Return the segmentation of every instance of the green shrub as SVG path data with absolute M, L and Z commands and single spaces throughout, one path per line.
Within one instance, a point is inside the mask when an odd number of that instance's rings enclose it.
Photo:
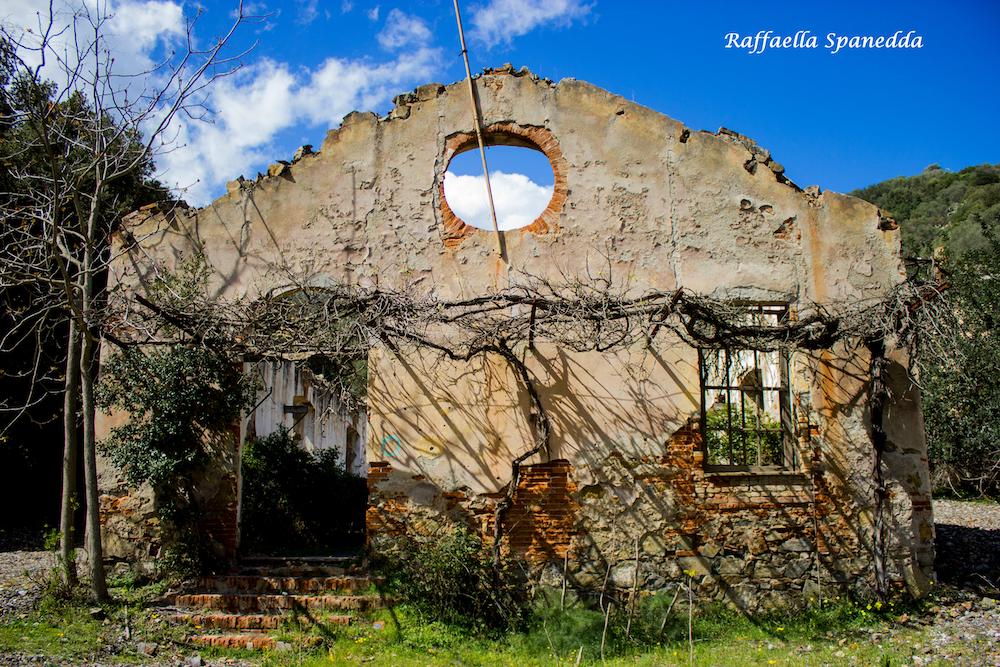
M 961 324 L 961 332 L 950 340 L 939 340 L 928 336 L 922 341 L 925 360 L 921 381 L 923 393 L 922 404 L 934 481 L 939 490 L 946 490 L 959 495 L 1000 497 L 1000 391 L 1000 325 L 996 305 L 1000 297 L 1000 219 L 995 229 L 983 228 L 990 238 L 990 250 L 971 252 L 951 267 L 949 299 Z
M 592 609 L 584 606 L 571 592 L 564 606 L 560 604 L 558 592 L 541 592 L 533 607 L 528 631 L 522 635 L 510 638 L 515 644 L 532 653 L 550 652 L 555 655 L 564 657 L 575 653 L 583 646 L 585 658 L 591 659 L 599 656 L 601 637 L 604 627 L 604 614 L 598 609 Z
M 363 538 L 367 488 L 366 480 L 346 472 L 340 464 L 337 450 L 324 450 L 316 454 L 305 451 L 287 429 L 282 428 L 268 436 L 250 441 L 245 446 L 242 461 L 243 485 L 241 519 L 242 548 L 246 553 L 269 554 L 306 554 L 359 545 Z
M 687 609 L 685 589 L 682 587 L 675 599 L 676 590 L 671 589 L 657 592 L 640 598 L 637 605 L 629 636 L 632 641 L 644 645 L 654 645 L 664 642 L 687 640 Z
M 910 178 L 895 178 L 852 193 L 879 206 L 899 222 L 904 256 L 917 255 L 936 259 L 929 280 L 941 279 L 950 286 L 944 296 L 958 325 L 947 322 L 920 337 L 920 383 L 930 462 L 935 490 L 965 496 L 1000 496 L 1000 467 L 994 465 L 1000 456 L 1000 379 L 995 369 L 1000 365 L 1000 330 L 996 310 L 1000 287 L 1000 165 L 984 164 L 953 172 L 934 167 Z M 910 267 L 910 273 L 916 277 L 930 268 L 926 262 Z
M 149 350 L 130 348 L 113 356 L 104 364 L 96 395 L 100 408 L 128 413 L 128 421 L 111 429 L 109 436 L 100 445 L 131 486 L 150 484 L 155 491 L 157 512 L 163 526 L 164 553 L 157 564 L 162 574 L 193 575 L 221 566 L 221 554 L 203 532 L 199 520 L 203 515 L 194 486 L 195 475 L 214 459 L 218 459 L 220 445 L 228 449 L 231 429 L 253 403 L 256 387 L 250 378 L 241 372 L 240 365 L 224 355 L 205 348 L 176 345 Z
M 43 533 L 43 547 L 45 551 L 55 552 L 59 550 L 62 534 L 58 528 L 50 528 L 49 526 L 45 526 Z
M 588 661 L 600 660 L 602 640 L 605 656 L 616 656 L 644 650 L 661 644 L 687 642 L 687 624 L 686 599 L 679 599 L 672 605 L 674 590 L 668 590 L 650 594 L 641 594 L 633 607 L 626 596 L 608 594 L 604 598 L 604 604 L 610 606 L 606 628 L 604 611 L 600 609 L 599 596 L 592 599 L 592 606 L 585 603 L 570 591 L 564 602 L 560 591 L 541 591 L 536 598 L 526 634 L 511 637 L 511 641 L 518 647 L 532 653 L 548 652 L 555 656 L 572 659 L 581 651 L 582 658 Z
M 528 588 L 524 568 L 514 560 L 505 560 L 495 568 L 491 555 L 479 538 L 464 528 L 457 528 L 438 539 L 425 540 L 411 539 L 399 552 L 401 557 L 392 559 L 391 564 L 394 594 L 406 601 L 434 620 L 487 632 L 523 629 L 529 616 Z
M 189 479 L 191 472 L 204 463 L 209 453 L 212 438 L 222 435 L 240 420 L 243 411 L 252 405 L 256 388 L 230 359 L 206 348 L 178 346 L 148 351 L 132 348 L 112 356 L 104 365 L 96 395 L 100 408 L 124 411 L 130 416 L 125 424 L 112 428 L 109 437 L 101 443 L 115 465 L 133 486 L 150 483 L 161 495 L 160 502 L 177 499 L 167 498 L 178 491 L 175 487 Z
M 783 430 L 780 422 L 774 419 L 744 395 L 742 401 L 742 410 L 737 406 L 732 406 L 732 424 L 730 428 L 725 404 L 708 409 L 705 414 L 705 431 L 708 460 L 710 464 L 749 465 L 757 464 L 758 446 L 762 465 L 774 465 L 783 463 Z

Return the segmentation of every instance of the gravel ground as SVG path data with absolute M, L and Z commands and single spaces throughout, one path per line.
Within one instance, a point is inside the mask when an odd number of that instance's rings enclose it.
M 25 613 L 33 609 L 40 595 L 43 581 L 56 564 L 53 554 L 43 551 L 14 551 L 12 552 L 0 552 L 0 623 L 9 614 Z
M 44 551 L 0 551 L 0 624 L 4 623 L 5 619 L 19 616 L 33 610 L 40 597 L 45 581 L 57 564 L 54 554 Z M 0 652 L 0 667 L 136 667 L 135 660 L 125 663 L 113 654 L 114 647 L 104 647 L 109 654 L 96 662 L 70 659 L 55 659 L 42 655 Z M 154 661 L 142 663 L 142 667 L 200 667 L 210 665 L 214 667 L 254 667 L 253 663 L 242 660 L 226 658 L 213 658 L 210 663 L 203 661 L 197 654 L 193 655 L 188 651 L 171 650 L 166 647 L 157 654 Z
M 996 598 L 1000 595 L 1000 504 L 938 500 L 933 505 L 935 519 L 936 541 L 936 567 L 940 581 L 976 593 Z
M 1000 667 L 1000 542 L 1000 504 L 942 500 L 935 500 L 934 507 L 937 548 L 937 572 L 942 585 L 940 605 L 920 617 L 900 617 L 899 622 L 888 628 L 874 628 L 869 631 L 868 641 L 892 646 L 911 656 L 909 664 L 918 667 L 935 664 Z M 37 551 L 0 552 L 0 623 L 8 616 L 29 612 L 37 602 L 44 578 L 55 565 L 53 554 Z M 85 664 L 89 667 L 112 667 L 118 664 L 112 655 L 107 662 L 87 663 L 49 659 L 43 656 L 0 653 L 0 667 Z M 198 656 L 184 658 L 172 658 L 161 667 L 196 667 L 202 664 Z M 212 665 L 244 667 L 250 663 L 238 660 L 214 659 Z M 849 650 L 844 650 L 845 664 L 852 664 Z
M 0 667 L 138 667 L 135 662 L 127 663 L 79 661 L 58 659 L 54 660 L 45 656 L 39 655 L 13 654 L 0 654 Z M 163 663 L 141 663 L 143 667 L 253 667 L 253 663 L 235 659 L 213 659 L 210 664 L 197 657 Z
M 935 523 L 981 529 L 989 531 L 1000 531 L 1000 503 L 972 502 L 940 499 L 933 501 L 933 508 Z
M 936 537 L 936 570 L 943 587 L 954 587 L 942 597 L 951 597 L 950 602 L 934 609 L 934 617 L 919 621 L 926 624 L 923 640 L 914 644 L 913 664 L 920 666 L 944 662 L 957 665 L 1000 667 L 1000 572 L 1000 504 L 935 499 L 933 507 Z

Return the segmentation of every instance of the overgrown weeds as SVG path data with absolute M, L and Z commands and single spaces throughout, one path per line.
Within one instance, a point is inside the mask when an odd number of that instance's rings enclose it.
M 925 603 L 858 601 L 845 597 L 821 600 L 811 606 L 750 615 L 718 602 L 708 602 L 688 597 L 687 582 L 694 582 L 693 573 L 673 587 L 654 593 L 641 591 L 633 598 L 621 592 L 589 598 L 533 585 L 526 565 L 508 558 L 498 570 L 494 568 L 489 551 L 477 537 L 462 527 L 430 540 L 410 539 L 398 547 L 398 554 L 381 563 L 388 576 L 388 595 L 406 604 L 408 611 L 421 619 L 417 635 L 450 627 L 468 636 L 503 641 L 518 651 L 564 655 L 570 650 L 590 659 L 639 654 L 662 646 L 676 646 L 693 653 L 695 642 L 723 640 L 739 636 L 777 642 L 790 638 L 808 639 L 830 633 L 851 633 L 899 617 L 902 613 L 919 614 Z
M 380 562 L 379 566 L 388 576 L 390 593 L 421 611 L 429 619 L 491 634 L 523 629 L 529 617 L 530 603 L 526 568 L 515 559 L 503 559 L 498 567 L 494 566 L 492 555 L 479 538 L 464 528 L 458 528 L 433 539 L 410 538 Z
M 293 647 L 289 652 L 263 655 L 223 652 L 228 656 L 276 665 L 319 665 L 355 662 L 400 666 L 434 664 L 528 665 L 616 664 L 800 664 L 806 652 L 815 663 L 841 664 L 851 655 L 863 665 L 900 657 L 897 647 L 882 647 L 870 641 L 872 629 L 890 627 L 903 614 L 917 616 L 930 602 L 912 604 L 859 602 L 844 598 L 825 599 L 810 607 L 750 616 L 718 603 L 687 603 L 687 580 L 656 594 L 639 592 L 633 600 L 616 590 L 599 597 L 582 597 L 573 592 L 533 585 L 525 565 L 513 560 L 504 561 L 500 571 L 494 569 L 490 549 L 468 530 L 457 529 L 432 540 L 412 541 L 401 550 L 386 589 L 389 607 L 358 616 L 348 627 L 329 623 L 321 613 L 288 620 L 279 637 Z M 0 623 L 0 650 L 94 660 L 103 655 L 135 656 L 137 642 L 153 642 L 173 652 L 197 650 L 183 643 L 185 628 L 171 624 L 151 602 L 165 592 L 168 584 L 126 573 L 110 580 L 114 602 L 94 610 L 83 588 L 65 590 L 56 577 L 46 584 L 37 610 Z
M 687 612 L 682 599 L 673 605 L 673 590 L 639 596 L 630 624 L 628 611 L 612 611 L 605 631 L 603 611 L 570 592 L 564 598 L 560 590 L 539 588 L 527 605 L 519 630 L 501 630 L 463 618 L 452 607 L 449 622 L 429 602 L 404 602 L 360 616 L 350 626 L 324 625 L 322 616 L 303 623 L 290 622 L 281 632 L 281 639 L 294 647 L 288 652 L 259 654 L 209 650 L 202 655 L 222 655 L 264 665 L 321 665 L 359 663 L 400 667 L 407 665 L 567 665 L 600 663 L 602 638 L 606 664 L 688 665 Z M 831 599 L 808 608 L 751 617 L 717 604 L 706 604 L 692 610 L 694 664 L 758 665 L 798 665 L 806 659 L 816 664 L 845 664 L 853 657 L 858 664 L 878 664 L 888 656 L 895 664 L 906 655 L 900 648 L 871 642 L 871 630 L 885 627 L 908 608 Z M 124 575 L 110 581 L 116 602 L 102 607 L 103 618 L 93 616 L 84 590 L 63 597 L 47 594 L 35 612 L 0 624 L 0 650 L 97 661 L 101 656 L 136 657 L 136 642 L 157 642 L 163 658 L 169 652 L 198 650 L 183 643 L 183 629 L 170 624 L 147 602 L 162 593 L 161 584 L 151 584 L 139 577 Z M 479 555 L 482 545 L 460 532 L 439 549 L 489 561 L 489 554 Z M 446 572 L 425 580 L 427 587 L 455 574 Z M 463 609 L 477 613 L 468 596 L 458 596 Z M 439 602 L 449 599 L 444 594 L 434 597 Z
M 881 664 L 887 657 L 896 665 L 906 656 L 906 644 L 894 646 L 871 641 L 871 630 L 887 626 L 888 613 L 876 617 L 863 606 L 836 600 L 808 609 L 751 617 L 720 605 L 707 605 L 697 609 L 692 617 L 695 642 L 689 649 L 687 638 L 687 610 L 674 605 L 666 625 L 660 613 L 669 608 L 673 593 L 648 595 L 639 603 L 628 634 L 627 613 L 612 612 L 603 661 L 600 652 L 605 619 L 600 609 L 589 607 L 571 594 L 562 602 L 560 591 L 540 590 L 521 631 L 497 632 L 444 621 L 407 602 L 388 610 L 379 610 L 349 626 L 338 626 L 321 646 L 296 653 L 264 656 L 264 665 L 295 665 L 312 666 L 359 663 L 397 667 L 412 665 L 562 665 L 624 664 L 633 665 L 682 665 L 695 664 L 753 665 L 844 664 Z M 302 635 L 293 633 L 287 637 L 301 639 Z
M 135 655 L 136 642 L 148 641 L 166 645 L 182 639 L 182 631 L 171 625 L 159 609 L 150 606 L 150 602 L 164 593 L 168 586 L 167 582 L 150 582 L 131 574 L 115 577 L 108 581 L 112 600 L 96 607 L 91 594 L 85 583 L 67 588 L 60 579 L 56 569 L 31 583 L 40 594 L 33 609 L 7 615 L 0 622 L 0 653 L 11 652 L 74 660 L 97 660 L 106 655 L 123 656 Z

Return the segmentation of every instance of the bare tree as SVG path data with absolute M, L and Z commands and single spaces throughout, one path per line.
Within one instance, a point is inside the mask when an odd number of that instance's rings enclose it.
M 155 155 L 172 147 L 168 130 L 179 115 L 200 116 L 205 113 L 205 92 L 212 82 L 235 71 L 246 51 L 229 55 L 230 43 L 239 26 L 248 19 L 240 1 L 227 33 L 201 48 L 193 35 L 196 19 L 189 21 L 183 45 L 145 72 L 119 72 L 108 41 L 110 23 L 114 18 L 106 3 L 80 3 L 71 14 L 60 13 L 51 2 L 32 27 L 0 27 L 3 62 L 3 141 L 1 158 L 10 171 L 0 188 L 0 292 L 17 295 L 16 321 L 0 339 L 0 351 L 14 349 L 42 329 L 65 331 L 63 378 L 65 421 L 61 551 L 63 578 L 68 585 L 75 582 L 73 519 L 77 457 L 77 412 L 82 423 L 82 453 L 86 491 L 86 546 L 94 595 L 99 601 L 107 598 L 101 542 L 96 461 L 94 393 L 105 312 L 104 276 L 112 258 L 110 239 L 122 214 L 135 207 L 144 188 L 145 198 L 165 196 L 162 188 L 149 182 Z M 12 419 L 22 416 L 38 398 L 34 388 L 23 401 L 1 406 Z M 40 345 L 31 368 L 33 389 L 45 373 Z

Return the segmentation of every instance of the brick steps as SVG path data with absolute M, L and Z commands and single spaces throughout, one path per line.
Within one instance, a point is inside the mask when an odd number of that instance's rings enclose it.
M 365 570 L 356 565 L 334 565 L 290 564 L 292 565 L 266 566 L 242 566 L 232 574 L 236 576 L 311 578 L 318 577 L 345 577 L 363 575 Z
M 361 575 L 325 576 L 321 577 L 232 575 L 221 577 L 207 577 L 196 580 L 195 585 L 198 591 L 224 593 L 240 593 L 244 592 L 263 593 L 316 593 L 332 591 L 345 591 L 354 592 L 366 590 L 375 583 L 382 583 L 370 577 Z
M 178 614 L 174 616 L 174 620 L 180 623 L 188 624 L 196 629 L 217 630 L 274 630 L 280 628 L 285 615 L 279 614 L 253 614 L 207 613 L 205 614 Z M 334 615 L 325 615 L 320 619 L 324 624 L 337 625 L 349 625 L 352 619 L 351 615 L 338 614 Z
M 190 637 L 193 643 L 208 647 L 231 649 L 260 650 L 269 650 L 274 649 L 277 643 L 276 639 L 267 635 L 250 633 L 238 633 L 240 634 L 198 635 Z
M 233 574 L 240 575 L 268 577 L 339 577 L 365 574 L 364 568 L 360 565 L 356 556 L 339 556 L 322 558 L 260 557 L 251 558 L 243 560 Z
M 377 607 L 380 602 L 380 597 L 372 595 L 291 595 L 245 593 L 241 594 L 229 593 L 199 593 L 197 594 L 178 594 L 175 599 L 175 604 L 178 608 L 248 613 L 290 610 L 298 608 L 310 610 L 341 610 L 364 611 Z
M 327 626 L 342 626 L 352 623 L 350 612 L 364 612 L 380 606 L 383 600 L 377 595 L 361 594 L 382 580 L 370 576 L 348 558 L 303 559 L 258 559 L 244 563 L 230 575 L 198 578 L 187 583 L 172 599 L 178 611 L 173 620 L 192 627 L 191 642 L 214 648 L 267 650 L 275 648 L 277 641 L 269 632 L 281 629 L 283 620 L 297 610 L 305 611 L 309 621 Z
M 187 624 L 196 629 L 217 630 L 272 630 L 280 628 L 283 616 L 275 614 L 241 614 L 208 613 L 204 614 L 177 614 L 174 618 L 176 622 Z

